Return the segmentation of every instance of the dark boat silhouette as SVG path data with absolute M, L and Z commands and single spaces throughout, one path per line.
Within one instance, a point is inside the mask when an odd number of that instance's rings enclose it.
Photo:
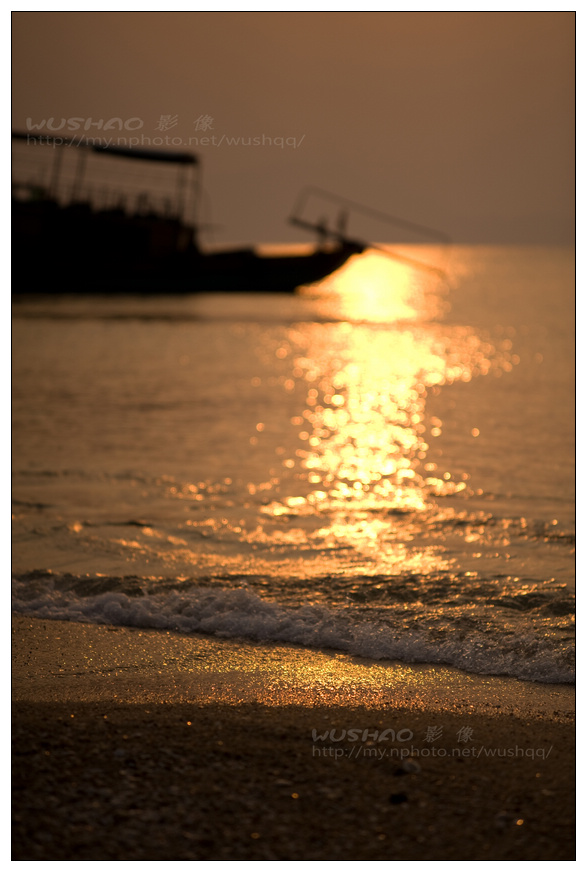
M 291 255 L 263 255 L 251 247 L 208 252 L 199 247 L 199 227 L 185 212 L 198 200 L 198 157 L 191 153 L 77 142 L 69 139 L 13 132 L 13 139 L 33 149 L 50 149 L 50 159 L 47 163 L 44 184 L 34 174 L 13 180 L 12 215 L 12 269 L 14 293 L 171 293 L 217 291 L 293 292 L 299 286 L 316 282 L 344 264 L 354 254 L 361 253 L 367 245 L 346 238 L 341 229 L 331 231 L 321 225 L 309 225 L 321 238 L 309 254 Z M 143 190 L 130 200 L 119 193 L 88 187 L 86 165 L 91 156 L 170 165 L 177 169 L 176 191 L 158 199 Z M 64 181 L 63 160 L 76 161 L 70 178 Z
M 29 161 L 19 168 L 13 154 L 12 217 L 12 273 L 14 294 L 96 293 L 101 294 L 225 292 L 294 292 L 298 287 L 319 281 L 368 248 L 377 248 L 388 256 L 445 277 L 443 270 L 414 258 L 349 236 L 345 230 L 350 210 L 400 229 L 444 246 L 451 241 L 443 233 L 364 207 L 315 187 L 303 190 L 289 222 L 319 236 L 311 253 L 265 255 L 251 247 L 206 252 L 200 245 L 201 224 L 196 220 L 201 197 L 199 159 L 194 153 L 107 144 L 91 140 L 12 132 L 13 143 L 21 146 Z M 308 199 L 319 197 L 331 216 L 335 208 L 337 219 L 307 220 L 305 209 Z M 175 174 L 173 191 L 168 175 L 162 192 L 152 192 L 153 167 L 171 168 Z M 123 168 L 117 184 L 107 186 L 104 182 L 113 163 Z M 148 164 L 149 172 L 134 172 L 139 185 L 129 192 L 125 187 L 135 167 Z M 90 158 L 95 160 L 93 179 Z

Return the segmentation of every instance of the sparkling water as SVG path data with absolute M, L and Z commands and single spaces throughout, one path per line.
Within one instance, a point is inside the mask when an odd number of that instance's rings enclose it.
M 169 629 L 329 648 L 371 658 L 451 664 L 472 672 L 510 675 L 545 682 L 573 682 L 574 540 L 574 254 L 561 248 L 466 247 L 451 252 L 448 282 L 369 251 L 324 281 L 297 294 L 215 294 L 159 298 L 74 296 L 84 285 L 64 286 L 64 296 L 19 300 L 13 310 L 14 611 L 43 617 Z

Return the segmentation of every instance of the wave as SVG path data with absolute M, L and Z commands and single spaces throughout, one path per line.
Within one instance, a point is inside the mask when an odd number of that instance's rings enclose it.
M 503 675 L 545 683 L 574 683 L 573 642 L 555 641 L 548 632 L 541 637 L 529 629 L 527 633 L 485 632 L 477 625 L 464 635 L 448 626 L 441 635 L 424 624 L 407 629 L 356 612 L 351 608 L 334 608 L 316 604 L 285 605 L 263 598 L 245 586 L 228 588 L 180 586 L 160 593 L 145 593 L 138 578 L 85 580 L 83 595 L 71 583 L 59 584 L 59 579 L 46 574 L 37 573 L 13 580 L 13 612 L 41 618 L 173 631 L 180 633 L 204 633 L 226 638 L 238 638 L 267 643 L 285 643 L 338 651 L 365 658 L 413 663 L 445 664 L 476 674 Z

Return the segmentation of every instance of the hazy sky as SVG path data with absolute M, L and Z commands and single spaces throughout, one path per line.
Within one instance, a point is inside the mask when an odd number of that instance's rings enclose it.
M 573 242 L 574 206 L 575 16 L 570 12 L 13 12 L 13 128 L 25 130 L 27 117 L 35 124 L 49 118 L 133 121 L 144 144 L 158 144 L 166 137 L 174 148 L 194 148 L 202 159 L 204 184 L 219 231 L 215 241 L 307 241 L 284 221 L 302 187 L 314 184 L 377 209 L 437 228 L 462 242 Z M 137 131 L 101 131 L 94 126 L 86 132 L 92 136 L 137 136 Z M 197 148 L 188 139 L 208 136 L 209 142 Z

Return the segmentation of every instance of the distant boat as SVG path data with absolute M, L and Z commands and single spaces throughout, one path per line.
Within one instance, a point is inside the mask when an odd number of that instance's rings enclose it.
M 13 141 L 25 144 L 32 151 L 27 157 L 38 158 L 43 148 L 46 156 L 44 177 L 30 162 L 25 172 L 14 171 L 12 205 L 12 269 L 14 294 L 101 293 L 183 293 L 227 291 L 288 292 L 324 278 L 367 247 L 365 243 L 348 239 L 340 228 L 331 231 L 321 224 L 295 222 L 319 233 L 319 242 L 308 255 L 264 255 L 249 247 L 213 252 L 201 250 L 196 220 L 185 211 L 190 204 L 193 212 L 198 198 L 198 157 L 191 153 L 95 144 L 36 134 L 12 133 Z M 87 158 L 92 155 L 176 166 L 176 189 L 155 197 L 144 189 L 130 198 L 120 190 L 104 188 L 103 181 L 88 181 Z M 64 162 L 73 170 L 65 181 Z

